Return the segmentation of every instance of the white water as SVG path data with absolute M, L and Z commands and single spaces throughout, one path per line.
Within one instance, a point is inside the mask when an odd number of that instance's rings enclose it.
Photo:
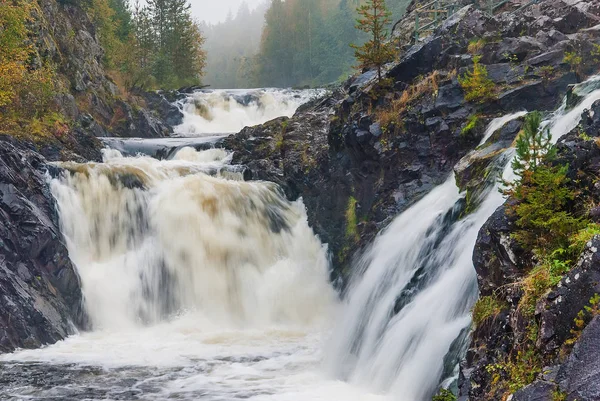
M 324 95 L 326 91 L 320 90 L 292 90 L 270 89 L 256 89 L 254 90 L 207 90 L 197 91 L 190 95 L 182 102 L 181 107 L 184 117 L 183 124 L 175 128 L 175 135 L 188 137 L 195 136 L 206 136 L 239 132 L 245 127 L 258 125 L 282 116 L 292 117 L 299 106 L 314 98 Z
M 489 217 L 505 201 L 498 190 L 498 182 L 492 178 L 486 189 L 480 196 L 480 205 L 476 211 L 461 219 L 456 215 L 462 210 L 461 197 L 452 178 L 398 217 L 376 240 L 369 251 L 361 259 L 349 289 L 343 316 L 334 332 L 328 357 L 328 367 L 334 376 L 374 391 L 395 394 L 403 400 L 426 400 L 435 392 L 441 380 L 450 378 L 456 373 L 452 370 L 464 344 L 464 334 L 470 323 L 470 311 L 477 297 L 476 277 L 472 263 L 472 253 L 479 230 Z M 554 142 L 577 126 L 583 111 L 600 98 L 599 90 L 584 92 L 589 82 L 580 85 L 586 96 L 580 104 L 567 112 L 565 104 L 544 123 L 550 128 Z M 515 178 L 509 163 L 515 152 L 509 148 L 492 163 L 503 172 L 503 178 L 509 180 Z M 518 113 L 491 121 L 482 143 L 507 122 L 525 114 Z
M 326 251 L 308 227 L 302 204 L 286 202 L 270 184 L 240 182 L 241 170 L 229 165 L 230 155 L 220 149 L 201 152 L 185 148 L 170 161 L 159 161 L 145 157 L 124 158 L 116 151 L 106 151 L 104 164 L 65 165 L 72 173 L 52 183 L 70 253 L 82 279 L 86 307 L 94 329 L 40 350 L 22 351 L 0 357 L 4 376 L 16 372 L 15 385 L 0 389 L 0 399 L 164 400 L 170 398 L 189 400 L 383 400 L 420 401 L 428 398 L 443 378 L 451 378 L 470 320 L 469 311 L 478 294 L 471 258 L 478 229 L 503 200 L 494 182 L 482 193 L 477 210 L 463 218 L 463 195 L 459 194 L 452 177 L 394 220 L 363 257 L 343 305 L 339 304 L 328 282 Z M 562 107 L 547 121 L 556 138 L 576 126 L 582 111 L 600 96 L 596 90 L 571 112 Z M 494 162 L 511 179 L 509 163 L 513 151 L 508 150 Z M 509 120 L 518 114 L 493 121 L 486 136 Z

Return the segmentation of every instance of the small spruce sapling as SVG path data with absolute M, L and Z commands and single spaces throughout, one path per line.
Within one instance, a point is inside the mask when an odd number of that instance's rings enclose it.
M 355 48 L 355 56 L 360 64 L 356 67 L 361 69 L 374 67 L 377 69 L 378 79 L 381 83 L 382 77 L 382 67 L 387 63 L 393 60 L 395 53 L 394 44 L 389 40 L 389 35 L 386 26 L 390 24 L 391 20 L 391 13 L 386 6 L 385 0 L 367 0 L 366 3 L 357 8 L 358 16 L 356 28 L 369 34 L 370 39 L 361 46 L 352 44 L 351 47 Z

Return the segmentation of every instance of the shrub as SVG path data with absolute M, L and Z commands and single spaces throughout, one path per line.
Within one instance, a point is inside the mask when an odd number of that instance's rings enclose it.
M 475 55 L 481 52 L 486 42 L 484 39 L 472 39 L 469 43 L 467 50 L 469 54 Z
M 48 113 L 51 102 L 57 91 L 57 81 L 53 67 L 42 59 L 30 43 L 28 25 L 34 5 L 25 1 L 0 2 L 0 129 L 12 133 L 21 131 L 22 127 L 32 123 L 32 119 L 43 119 L 44 115 Z
M 447 389 L 441 389 L 438 393 L 437 395 L 433 396 L 432 401 L 456 401 L 457 397 L 455 396 L 453 392 Z
M 465 99 L 468 101 L 473 101 L 479 103 L 484 103 L 493 100 L 497 97 L 494 92 L 495 85 L 493 81 L 488 78 L 487 68 L 480 63 L 481 56 L 475 56 L 473 59 L 473 71 L 469 71 L 459 78 L 459 82 L 465 93 Z
M 570 66 L 571 70 L 572 71 L 578 73 L 580 72 L 580 68 L 583 62 L 583 58 L 581 55 L 576 52 L 566 52 L 563 61 L 564 62 Z
M 470 116 L 465 126 L 461 131 L 461 136 L 466 137 L 472 136 L 475 132 L 482 124 L 481 118 L 479 114 L 475 114 L 471 116 Z
M 484 296 L 479 299 L 474 306 L 472 314 L 473 322 L 476 326 L 478 326 L 485 321 L 492 317 L 496 316 L 509 306 L 506 303 L 499 300 L 494 296 Z

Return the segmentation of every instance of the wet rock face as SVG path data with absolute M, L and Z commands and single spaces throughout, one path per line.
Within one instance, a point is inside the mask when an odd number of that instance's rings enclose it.
M 70 333 L 74 324 L 80 316 L 81 294 L 77 275 L 70 261 L 57 224 L 57 218 L 44 171 L 45 161 L 41 156 L 19 145 L 0 139 L 0 299 L 0 352 L 8 352 L 18 347 L 33 348 L 58 341 Z
M 556 351 L 565 341 L 572 337 L 573 322 L 577 315 L 588 303 L 595 294 L 600 294 L 600 237 L 594 237 L 587 246 L 576 267 L 569 272 L 557 287 L 546 296 L 544 304 L 540 317 L 540 325 L 539 342 L 546 352 Z
M 576 338 L 575 320 L 580 312 L 590 305 L 590 299 L 596 294 L 600 294 L 600 236 L 595 236 L 589 241 L 574 267 L 566 274 L 558 285 L 538 300 L 534 318 L 539 328 L 533 350 L 547 364 L 559 367 L 543 371 L 554 371 L 553 375 L 542 374 L 530 385 L 514 393 L 513 400 L 553 400 L 548 394 L 564 394 L 567 400 L 599 400 L 597 344 L 593 344 L 590 339 L 594 335 L 597 343 L 597 317 L 588 327 L 580 337 Z M 510 237 L 515 230 L 514 217 L 507 213 L 506 203 L 494 213 L 480 231 L 474 251 L 473 260 L 477 273 L 481 295 L 488 296 L 493 294 L 506 302 L 505 309 L 497 317 L 477 328 L 473 333 L 471 347 L 463 364 L 463 376 L 461 380 L 461 394 L 472 400 L 486 400 L 495 379 L 488 372 L 487 367 L 504 361 L 516 352 L 526 335 L 527 323 L 518 306 L 522 296 L 520 280 L 537 264 L 532 254 L 521 249 Z M 569 165 L 567 173 L 572 188 L 577 190 L 579 196 L 597 204 L 600 200 L 600 187 L 597 183 L 597 174 L 600 169 L 600 149 L 597 143 L 600 132 L 600 102 L 596 102 L 582 114 L 579 126 L 558 141 L 556 165 Z M 576 344 L 572 352 L 570 343 L 576 340 Z M 590 211 L 590 218 L 594 218 L 595 208 Z

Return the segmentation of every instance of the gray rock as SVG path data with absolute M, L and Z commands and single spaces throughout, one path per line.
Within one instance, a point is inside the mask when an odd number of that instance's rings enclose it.
M 561 388 L 568 394 L 567 401 L 600 401 L 600 317 L 597 315 L 585 329 L 580 337 L 566 363 L 562 366 L 557 379 Z
M 556 384 L 548 382 L 542 381 L 536 381 L 513 394 L 512 401 L 553 401 L 553 393 L 556 388 Z

